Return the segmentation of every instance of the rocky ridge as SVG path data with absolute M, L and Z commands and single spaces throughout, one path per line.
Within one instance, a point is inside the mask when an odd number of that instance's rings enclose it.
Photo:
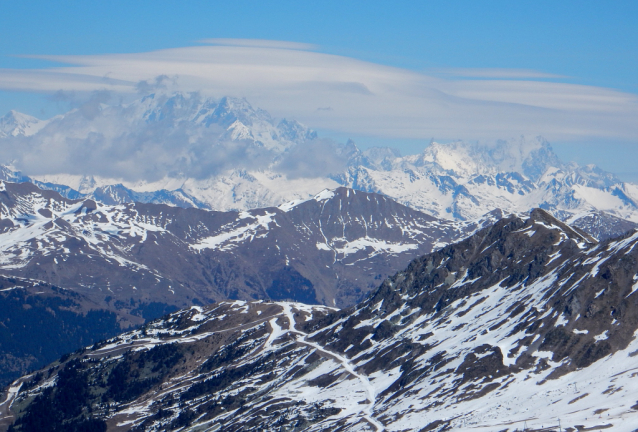
M 90 424 L 112 430 L 265 430 L 421 431 L 556 430 L 558 425 L 569 431 L 607 429 L 632 432 L 638 419 L 634 381 L 638 323 L 638 231 L 602 243 L 537 209 L 526 219 L 506 217 L 466 239 L 416 259 L 405 269 L 387 280 L 364 301 L 348 309 L 336 310 L 287 302 L 229 302 L 179 311 L 136 330 L 80 351 L 45 370 L 14 382 L 0 410 L 15 422 L 15 430 L 31 431 L 46 414 L 52 423 L 80 429 Z M 59 399 L 75 387 L 83 394 L 83 402 L 71 411 Z

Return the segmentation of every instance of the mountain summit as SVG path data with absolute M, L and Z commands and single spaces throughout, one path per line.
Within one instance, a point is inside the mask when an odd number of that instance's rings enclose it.
M 12 136 L 29 136 L 33 135 L 42 129 L 49 121 L 44 121 L 28 115 L 12 110 L 0 119 L 0 138 Z
M 414 161 L 415 165 L 421 164 L 423 165 L 430 164 L 457 177 L 466 177 L 482 175 L 493 175 L 505 172 L 518 172 L 532 181 L 538 181 L 549 167 L 559 167 L 563 165 L 553 151 L 550 144 L 542 137 L 522 137 L 510 141 L 501 140 L 491 143 L 470 143 L 459 141 L 446 144 L 441 144 L 434 142 L 424 150 L 422 154 Z

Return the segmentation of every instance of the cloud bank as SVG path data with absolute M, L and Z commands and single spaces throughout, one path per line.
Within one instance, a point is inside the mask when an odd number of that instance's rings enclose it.
M 554 141 L 576 141 L 586 139 L 636 140 L 638 136 L 638 96 L 599 87 L 553 82 L 555 76 L 534 71 L 493 69 L 449 70 L 436 76 L 313 51 L 311 45 L 274 41 L 216 39 L 204 41 L 215 45 L 188 47 L 132 54 L 69 56 L 40 56 L 36 57 L 71 65 L 37 70 L 0 69 L 0 89 L 48 93 L 108 91 L 113 94 L 131 95 L 150 90 L 143 84 L 168 86 L 171 90 L 198 91 L 205 95 L 245 97 L 254 105 L 267 110 L 277 117 L 293 117 L 313 127 L 347 134 L 388 138 L 489 139 L 539 133 Z M 157 76 L 167 77 L 158 82 Z
M 52 96 L 55 100 L 75 106 L 72 110 L 49 121 L 37 134 L 9 136 L 0 139 L 0 163 L 7 163 L 29 175 L 40 176 L 69 174 L 75 176 L 90 175 L 119 182 L 152 182 L 168 179 L 192 178 L 201 180 L 233 170 L 267 170 L 283 174 L 292 179 L 303 177 L 321 177 L 342 173 L 346 168 L 349 154 L 343 150 L 351 147 L 340 145 L 329 139 L 317 138 L 316 134 L 293 121 L 282 121 L 277 125 L 267 113 L 253 108 L 244 100 L 216 100 L 204 97 L 198 93 L 161 93 L 170 82 L 166 77 L 159 77 L 151 83 L 145 82 L 142 87 L 157 89 L 159 93 L 144 97 L 131 104 L 112 103 L 115 95 L 105 90 L 93 92 L 85 102 L 79 103 L 74 92 L 57 92 Z M 252 132 L 244 136 L 235 136 L 229 126 L 243 121 L 256 131 L 277 136 L 279 146 L 269 146 L 255 139 Z

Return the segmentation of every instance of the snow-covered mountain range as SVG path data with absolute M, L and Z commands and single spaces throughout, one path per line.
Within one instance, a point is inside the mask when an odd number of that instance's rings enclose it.
M 42 370 L 13 382 L 0 406 L 0 421 L 24 432 L 35 430 L 42 422 L 73 430 L 107 430 L 274 431 L 505 431 L 595 430 L 634 431 L 638 420 L 636 369 L 638 318 L 638 231 L 602 243 L 565 225 L 542 210 L 534 210 L 527 220 L 509 216 L 461 241 L 414 260 L 406 269 L 385 281 L 370 297 L 352 308 L 341 310 L 288 302 L 226 302 L 205 307 L 193 307 L 152 322 L 142 328 L 79 351 Z
M 412 259 L 464 237 L 503 216 L 495 211 L 476 223 L 441 220 L 403 206 L 383 196 L 342 188 L 321 193 L 308 200 L 290 202 L 278 207 L 238 212 L 221 212 L 139 203 L 108 205 L 88 199 L 70 200 L 53 191 L 42 190 L 29 183 L 0 182 L 0 370 L 0 385 L 50 361 L 69 351 L 181 308 L 229 299 L 285 299 L 343 307 L 356 303 L 384 279 L 406 265 Z M 41 327 L 50 328 L 52 333 L 42 334 Z M 41 349 L 53 342 L 57 349 Z M 111 319 L 102 324 L 101 316 Z
M 448 220 L 473 220 L 494 209 L 520 213 L 539 206 L 572 223 L 584 217 L 611 217 L 638 223 L 638 186 L 625 182 L 593 166 L 580 166 L 560 161 L 547 141 L 540 137 L 524 137 L 491 143 L 456 142 L 445 144 L 432 142 L 418 155 L 402 156 L 390 148 L 358 149 L 354 143 L 336 144 L 323 140 L 314 132 L 295 121 L 275 121 L 265 111 L 253 108 L 247 101 L 234 98 L 208 99 L 196 94 L 152 94 L 128 105 L 89 104 L 45 122 L 12 112 L 3 121 L 0 155 L 25 171 L 27 176 L 6 165 L 1 174 L 6 181 L 32 181 L 44 188 L 55 189 L 69 198 L 87 197 L 109 204 L 139 201 L 226 211 L 277 206 L 292 200 L 310 198 L 320 191 L 345 186 L 358 190 L 383 194 L 409 207 Z M 44 165 L 34 162 L 34 151 L 42 156 L 51 155 Z M 24 158 L 21 148 L 29 149 L 30 158 Z

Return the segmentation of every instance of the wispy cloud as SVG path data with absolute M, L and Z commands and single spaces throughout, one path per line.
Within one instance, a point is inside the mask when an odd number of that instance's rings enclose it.
M 426 70 L 425 73 L 454 77 L 475 78 L 498 79 L 564 79 L 569 77 L 561 75 L 553 74 L 527 69 L 490 68 L 432 68 Z
M 200 43 L 216 45 L 231 46 L 256 47 L 265 48 L 274 48 L 300 50 L 315 50 L 319 48 L 318 46 L 313 44 L 284 41 L 279 41 L 255 39 L 239 39 L 217 38 L 212 38 L 210 39 L 204 39 L 199 41 Z
M 638 136 L 638 99 L 637 95 L 604 88 L 556 82 L 559 77 L 542 72 L 495 69 L 452 70 L 447 73 L 423 73 L 312 51 L 315 47 L 297 43 L 273 41 L 213 39 L 205 42 L 214 44 L 141 53 L 80 56 L 37 56 L 39 58 L 72 65 L 38 70 L 0 70 L 0 88 L 53 93 L 59 90 L 81 92 L 108 90 L 116 94 L 135 94 L 155 85 L 168 85 L 175 89 L 200 92 L 218 97 L 225 95 L 242 97 L 277 116 L 295 117 L 313 127 L 356 135 L 396 138 L 478 139 L 517 136 L 521 134 L 541 134 L 552 140 L 564 141 L 597 138 L 636 140 Z M 157 76 L 171 77 L 168 81 L 157 82 Z

